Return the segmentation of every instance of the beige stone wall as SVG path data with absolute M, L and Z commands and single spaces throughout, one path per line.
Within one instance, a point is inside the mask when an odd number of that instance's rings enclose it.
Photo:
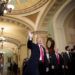
M 65 31 L 65 32 L 67 44 L 71 45 L 75 44 L 75 29 L 71 27 L 67 26 L 64 27 Z
M 18 57 L 18 63 L 20 70 L 21 75 L 22 73 L 22 67 L 23 61 L 26 57 L 27 59 L 27 50 L 26 46 L 22 46 L 19 50 Z

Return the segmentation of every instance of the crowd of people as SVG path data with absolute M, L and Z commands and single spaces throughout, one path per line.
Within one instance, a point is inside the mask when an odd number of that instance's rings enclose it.
M 75 75 L 75 71 L 74 73 L 75 67 L 75 47 L 74 45 L 72 49 L 71 50 L 69 46 L 66 46 L 65 48 L 65 52 L 63 52 L 59 53 L 59 51 L 56 47 L 55 49 L 55 41 L 51 38 L 47 38 L 46 47 L 44 47 L 42 39 L 39 35 L 39 37 L 37 37 L 37 41 L 36 45 L 32 40 L 33 38 L 33 34 L 31 33 L 29 33 L 29 36 L 27 44 L 28 49 L 31 50 L 31 55 L 29 59 L 28 57 L 25 61 L 24 59 L 23 66 L 23 70 L 22 75 Z

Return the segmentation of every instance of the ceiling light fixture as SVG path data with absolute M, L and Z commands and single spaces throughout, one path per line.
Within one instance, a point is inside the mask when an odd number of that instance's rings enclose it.
M 9 12 L 10 13 L 14 8 L 15 7 L 11 4 L 10 3 L 11 0 L 0 0 L 0 16 L 2 16 L 6 13 Z

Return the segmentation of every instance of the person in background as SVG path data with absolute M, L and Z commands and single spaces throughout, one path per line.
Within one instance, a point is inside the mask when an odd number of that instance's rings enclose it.
M 3 75 L 3 74 L 4 62 L 3 54 L 1 52 L 0 55 L 0 74 Z
M 64 61 L 64 74 L 67 75 L 71 75 L 71 62 L 70 51 L 69 53 L 70 49 L 70 46 L 65 46 L 65 52 L 62 52 L 62 56 Z
M 8 72 L 7 73 L 11 75 L 12 75 L 11 71 L 12 73 L 12 65 L 11 60 L 12 59 L 8 58 L 8 61 L 6 65 L 7 65 L 7 68 Z
M 13 75 L 17 75 L 18 71 L 18 63 L 17 65 L 16 61 L 13 61 L 12 67 L 13 73 Z
M 52 38 L 48 37 L 46 43 L 46 49 L 48 50 L 50 57 L 55 51 L 54 50 L 55 42 Z
M 73 49 L 72 47 L 70 54 L 71 62 L 71 75 L 75 75 L 75 45 L 73 45 Z
M 64 75 L 63 68 L 64 70 L 64 62 L 62 57 L 61 54 L 60 54 L 58 49 L 56 47 L 55 49 L 55 53 L 54 57 L 56 57 L 52 59 L 54 59 L 55 71 L 55 75 Z
M 50 64 L 50 58 L 48 50 L 46 48 L 46 54 L 48 62 L 46 68 L 46 72 L 45 70 L 46 75 L 50 75 L 50 66 L 49 68 Z
M 48 37 L 46 43 L 46 50 L 48 62 L 49 71 L 47 73 L 48 75 L 52 74 L 50 75 L 54 75 L 54 70 L 56 69 L 52 68 L 55 66 L 52 65 L 53 61 L 52 62 L 52 57 L 54 54 L 55 53 L 54 48 L 55 44 L 54 40 L 50 37 Z
M 75 52 L 75 45 L 73 45 L 73 49 L 72 47 L 71 52 Z
M 24 75 L 24 70 L 26 69 L 27 65 L 28 58 L 26 58 L 23 60 L 22 71 L 22 75 Z
M 59 52 L 58 54 L 58 49 L 55 48 L 55 42 L 51 37 L 47 38 L 46 47 L 46 48 L 49 54 L 49 75 L 61 75 L 59 74 L 63 75 L 62 68 L 63 64 L 63 60 L 61 55 L 60 54 Z M 58 56 L 58 57 L 57 58 L 57 56 Z

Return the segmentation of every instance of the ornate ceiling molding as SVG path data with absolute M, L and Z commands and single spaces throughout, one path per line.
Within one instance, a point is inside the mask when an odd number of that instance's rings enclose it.
M 24 38 L 23 39 L 20 39 L 20 37 L 18 37 L 20 33 L 21 34 L 21 33 L 24 34 L 23 37 L 26 37 L 26 35 L 28 31 L 33 31 L 35 29 L 33 27 L 24 21 L 12 17 L 8 17 L 8 16 L 2 16 L 0 17 L 0 23 L 3 23 L 4 25 L 0 25 L 1 27 L 4 27 L 6 29 L 7 28 L 8 30 L 12 28 L 10 28 L 12 26 L 12 27 L 19 27 L 21 29 L 22 32 L 18 31 L 18 33 L 16 32 L 18 34 L 18 36 L 17 35 L 15 36 L 15 34 L 13 30 L 13 34 L 8 34 L 8 33 L 5 33 L 5 37 L 7 37 L 8 36 L 8 38 L 7 38 L 7 42 L 10 42 L 16 44 L 16 45 L 19 45 L 21 43 L 22 44 L 23 43 L 22 41 L 24 40 Z M 8 25 L 10 25 L 9 27 Z M 22 29 L 24 30 L 22 31 Z M 17 39 L 15 40 L 15 38 Z M 11 38 L 11 37 L 13 37 Z M 8 28 L 7 27 L 8 27 Z M 9 29 L 8 29 L 9 28 Z M 10 31 L 9 31 L 10 32 Z M 22 32 L 23 32 L 23 33 Z M 25 34 L 24 33 L 25 33 Z M 8 35 L 7 34 L 8 34 Z M 14 40 L 13 40 L 14 39 Z M 19 41 L 19 42 L 18 42 Z
M 44 27 L 45 30 L 47 30 L 47 26 L 50 20 L 52 20 L 55 14 L 60 8 L 63 4 L 64 6 L 64 3 L 67 1 L 63 0 L 59 1 L 61 0 L 54 0 L 53 2 L 52 0 L 52 5 L 49 4 L 45 10 L 46 12 L 42 15 L 45 17 L 41 17 L 39 24 L 38 23 L 39 26 L 38 27 L 40 31 L 42 26 L 43 27 Z
M 43 20 L 45 16 L 48 11 L 48 10 L 52 5 L 54 1 L 55 0 L 50 0 L 41 8 L 37 18 L 35 29 L 36 31 L 39 25 L 40 27 L 40 25 Z
M 27 23 L 26 22 L 19 19 L 6 16 L 1 16 L 0 18 L 0 22 L 4 22 L 13 23 L 11 24 L 16 25 L 26 29 L 28 31 L 29 30 L 33 30 L 33 27 L 32 27 Z
M 4 36 L 6 40 L 5 41 L 5 42 L 9 42 L 15 44 L 17 47 L 20 46 L 21 42 L 19 40 L 9 37 Z
M 35 35 L 38 34 L 46 34 L 47 36 L 47 31 L 35 31 L 31 32 Z
M 26 16 L 25 17 L 29 19 L 35 23 L 36 23 L 37 17 L 39 13 L 40 12 L 36 12 L 36 13 Z M 23 15 L 23 17 L 24 17 L 24 16 Z
M 40 0 L 39 2 L 32 6 L 28 8 L 20 10 L 14 10 L 13 12 L 9 13 L 7 13 L 13 15 L 24 14 L 29 13 L 38 9 L 48 2 L 50 0 Z

